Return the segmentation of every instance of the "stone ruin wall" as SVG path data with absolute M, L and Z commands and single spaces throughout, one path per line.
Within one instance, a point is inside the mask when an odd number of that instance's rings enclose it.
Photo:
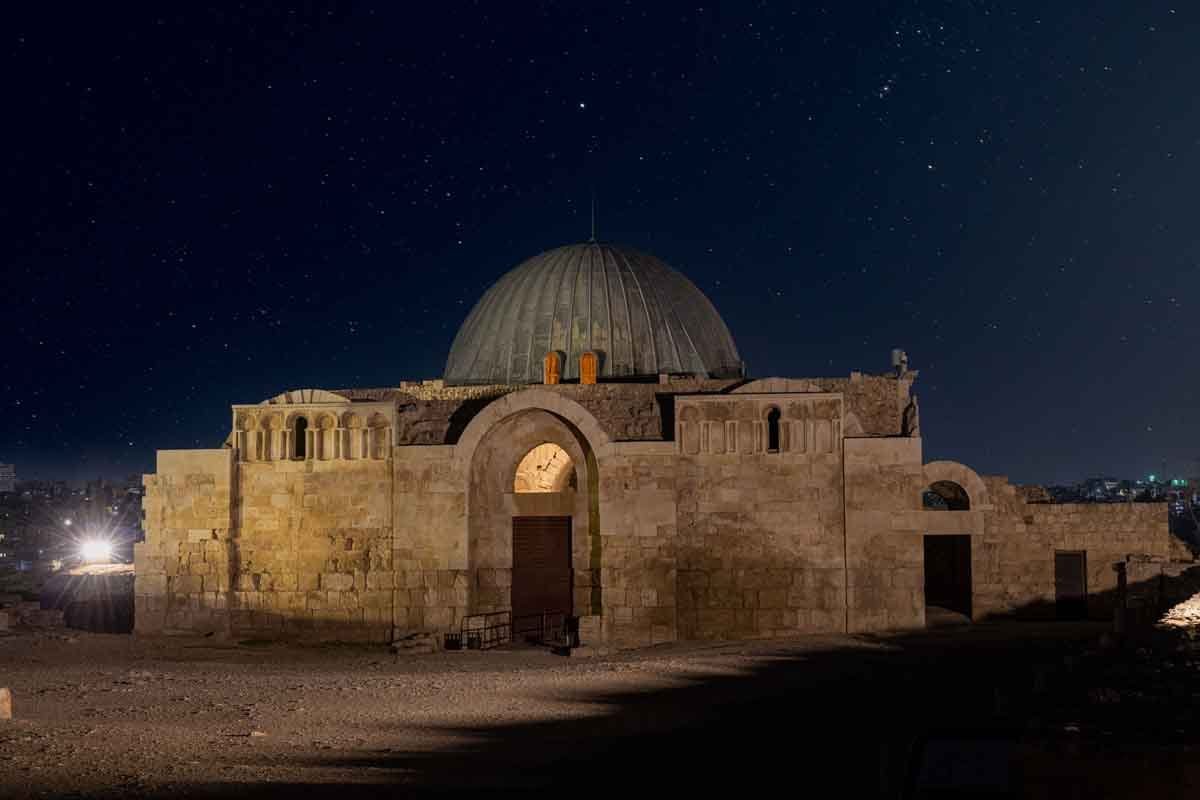
M 911 629 L 924 626 L 924 537 L 928 520 L 920 502 L 926 482 L 922 460 L 922 444 L 920 438 L 898 438 L 846 439 L 845 446 L 846 583 L 847 587 L 846 630 L 853 632 Z
M 676 474 L 674 449 L 666 443 L 632 443 L 614 446 L 599 463 L 599 549 L 594 554 L 594 569 L 577 578 L 577 591 L 585 588 L 587 605 L 600 613 L 581 624 L 581 635 L 621 646 L 644 646 L 677 639 Z
M 311 638 L 353 641 L 388 641 L 391 633 L 394 577 L 392 551 L 391 460 L 359 459 L 238 464 L 235 514 L 237 532 L 232 568 L 235 578 L 229 604 L 230 622 L 237 635 L 266 638 Z
M 401 447 L 394 451 L 394 492 L 393 563 L 395 570 L 394 624 L 398 632 L 457 629 L 468 610 L 469 588 L 472 575 L 468 570 L 467 507 L 466 479 L 454 458 L 453 446 Z M 500 577 L 495 575 L 479 575 L 475 577 L 484 586 L 496 584 Z
M 593 385 L 565 384 L 535 387 L 553 391 L 584 405 L 614 441 L 659 441 L 672 439 L 675 411 L 679 396 L 694 394 L 725 394 L 742 385 L 752 390 L 753 381 L 674 378 L 665 383 L 601 383 Z M 495 398 L 533 387 L 525 385 L 444 386 L 440 381 L 404 382 L 397 388 L 336 390 L 352 400 L 393 400 L 399 408 L 395 443 L 402 446 L 453 444 L 472 417 Z M 848 434 L 867 436 L 900 436 L 903 411 L 908 402 L 911 380 L 899 380 L 893 376 L 874 376 L 855 373 L 849 378 L 792 379 L 791 383 L 807 384 L 809 392 L 841 393 L 858 429 Z
M 1020 487 L 1010 485 L 1004 477 L 985 478 L 995 510 L 986 515 L 984 531 L 971 544 L 976 619 L 992 616 L 1050 617 L 1054 615 L 1054 554 L 1055 550 L 1086 551 L 1088 615 L 1098 619 L 1111 618 L 1117 575 L 1113 565 L 1135 555 L 1166 559 L 1181 556 L 1175 538 L 1169 533 L 1166 503 L 1072 504 L 1028 503 Z
M 231 449 L 214 450 L 158 451 L 156 473 L 144 477 L 145 542 L 135 544 L 135 631 L 142 634 L 225 630 L 231 582 L 233 461 Z
M 829 395 L 740 395 L 680 398 L 676 463 L 676 550 L 679 637 L 691 640 L 778 636 L 842 630 L 844 623 L 845 588 L 843 559 L 841 398 Z M 769 452 L 764 420 L 770 408 L 781 410 L 779 450 Z
M 441 443 L 490 401 L 523 387 L 443 387 L 435 383 L 338 392 L 357 401 L 398 402 L 396 442 L 439 441 L 438 447 L 402 446 L 391 450 L 395 462 L 365 460 L 233 462 L 234 450 L 162 451 L 157 474 L 146 477 L 147 543 L 138 546 L 138 619 L 140 632 L 227 630 L 242 636 L 383 639 L 396 629 L 453 628 L 470 609 L 468 598 L 507 593 L 503 570 L 467 571 L 466 477 Z M 543 388 L 580 402 L 616 440 L 631 439 L 630 445 L 613 449 L 599 466 L 600 536 L 597 568 L 580 571 L 577 592 L 594 612 L 583 621 L 588 635 L 615 642 L 643 645 L 683 637 L 725 637 L 839 629 L 846 583 L 832 576 L 840 530 L 840 446 L 825 454 L 681 453 L 683 442 L 662 441 L 664 425 L 673 423 L 675 405 L 684 399 L 663 393 L 710 393 L 718 416 L 752 399 L 724 394 L 735 382 L 675 380 L 667 384 L 562 385 Z M 889 431 L 898 414 L 896 379 L 862 376 L 827 383 L 854 391 L 866 427 Z M 735 510 L 739 491 L 759 499 Z M 773 559 L 786 551 L 798 560 L 781 566 Z M 746 424 L 761 424 L 757 406 Z M 787 498 L 797 481 L 808 488 Z
M 386 641 L 391 633 L 394 577 L 391 543 L 391 462 L 384 460 L 309 462 L 234 463 L 232 449 L 198 451 L 159 451 L 156 474 L 145 476 L 146 541 L 135 546 L 136 629 L 139 633 L 218 632 L 251 638 L 303 638 Z

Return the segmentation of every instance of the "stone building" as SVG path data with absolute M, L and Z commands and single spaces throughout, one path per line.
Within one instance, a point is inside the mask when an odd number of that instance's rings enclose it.
M 709 300 L 686 278 L 657 259 L 628 249 L 588 242 L 543 253 L 505 274 L 480 300 L 457 333 L 443 379 L 378 388 L 304 389 L 233 407 L 223 448 L 158 452 L 156 473 L 145 477 L 146 540 L 136 551 L 136 627 L 140 633 L 223 631 L 235 636 L 384 641 L 407 632 L 456 630 L 465 615 L 507 609 L 517 616 L 550 611 L 578 616 L 583 641 L 639 646 L 673 640 L 922 628 L 932 606 L 980 619 L 1013 614 L 1102 614 L 1116 579 L 1112 565 L 1131 554 L 1165 557 L 1172 547 L 1163 504 L 1063 505 L 1033 503 L 1002 477 L 981 477 L 965 464 L 924 460 L 913 373 L 901 357 L 887 374 L 852 373 L 844 378 L 746 378 L 731 334 Z

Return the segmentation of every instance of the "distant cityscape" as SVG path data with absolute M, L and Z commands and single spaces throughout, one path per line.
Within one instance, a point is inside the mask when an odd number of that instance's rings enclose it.
M 53 571 L 69 565 L 77 559 L 81 543 L 87 540 L 102 540 L 112 545 L 114 558 L 131 562 L 133 544 L 144 539 L 141 502 L 143 489 L 140 475 L 133 475 L 122 481 L 99 479 L 74 487 L 63 481 L 20 481 L 13 465 L 0 464 L 0 571 Z
M 1051 502 L 1062 503 L 1082 503 L 1095 502 L 1104 503 L 1127 502 L 1168 502 L 1182 511 L 1184 504 L 1193 503 L 1200 494 L 1200 478 L 1165 477 L 1152 474 L 1143 479 L 1123 479 L 1112 477 L 1093 477 L 1073 485 L 1053 485 L 1043 487 Z

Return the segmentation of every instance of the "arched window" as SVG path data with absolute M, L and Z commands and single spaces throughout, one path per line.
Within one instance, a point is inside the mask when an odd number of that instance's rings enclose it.
M 294 458 L 299 459 L 305 459 L 307 454 L 306 448 L 307 432 L 308 423 L 306 418 L 301 416 L 296 419 L 293 439 L 294 443 Z
M 779 452 L 780 448 L 780 421 L 781 413 L 778 408 L 771 408 L 768 412 L 766 417 L 767 423 L 767 452 Z
M 928 510 L 970 510 L 970 499 L 965 490 L 958 484 L 951 481 L 937 481 L 928 487 L 923 494 L 923 507 Z

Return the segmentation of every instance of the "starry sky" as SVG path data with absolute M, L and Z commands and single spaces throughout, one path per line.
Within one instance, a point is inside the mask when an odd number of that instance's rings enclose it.
M 652 251 L 694 280 L 720 309 L 753 375 L 832 376 L 888 370 L 890 348 L 905 348 L 918 378 L 926 459 L 951 458 L 1019 482 L 1069 482 L 1096 474 L 1200 473 L 1194 347 L 1200 335 L 1200 248 L 1194 196 L 1200 183 L 1199 8 L 1177 3 L 915 2 L 864 4 L 485 3 L 97 4 L 11 11 L 0 31 L 4 96 L 0 311 L 0 461 L 16 463 L 19 477 L 77 480 L 153 471 L 154 449 L 221 446 L 233 402 L 255 402 L 292 387 L 392 386 L 400 380 L 439 377 L 456 328 L 491 281 L 531 254 L 588 237 L 591 195 L 597 196 L 600 238 Z

